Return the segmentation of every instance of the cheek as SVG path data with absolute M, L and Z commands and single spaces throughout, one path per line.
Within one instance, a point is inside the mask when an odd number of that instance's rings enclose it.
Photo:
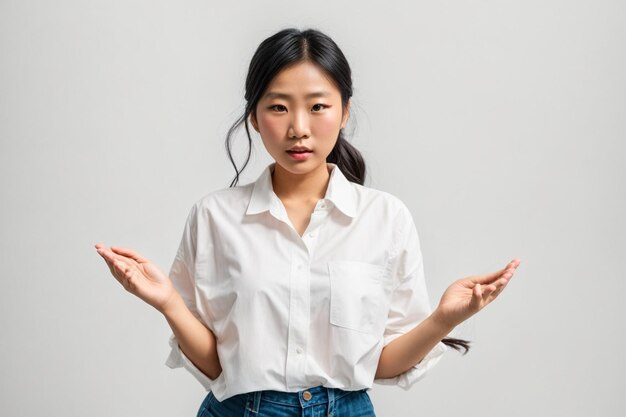
M 285 119 L 266 115 L 258 115 L 258 123 L 260 131 L 260 134 L 265 136 L 269 138 L 280 137 L 284 136 L 285 129 L 287 129 Z
M 334 136 L 338 134 L 341 122 L 341 116 L 330 112 L 314 117 L 315 122 L 311 125 L 315 128 L 315 134 L 321 136 L 325 136 L 329 135 Z

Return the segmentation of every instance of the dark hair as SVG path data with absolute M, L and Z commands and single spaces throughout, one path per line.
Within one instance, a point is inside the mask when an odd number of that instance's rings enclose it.
M 236 171 L 235 177 L 229 187 L 236 186 L 241 172 L 245 169 L 250 159 L 252 147 L 248 117 L 255 114 L 257 104 L 271 82 L 278 73 L 289 66 L 303 62 L 311 62 L 323 70 L 335 84 L 341 94 L 343 108 L 345 109 L 353 93 L 351 71 L 348 61 L 336 43 L 327 35 L 315 29 L 300 30 L 295 28 L 288 28 L 280 31 L 262 41 L 251 59 L 245 84 L 245 96 L 246 104 L 244 114 L 240 116 L 230 128 L 227 133 L 225 145 L 229 158 Z M 349 181 L 363 185 L 366 174 L 366 165 L 361 153 L 345 139 L 341 128 L 334 147 L 327 158 L 327 162 L 335 163 Z M 231 152 L 231 142 L 234 133 L 243 123 L 248 141 L 248 150 L 247 157 L 240 171 L 233 159 Z M 441 342 L 459 351 L 462 347 L 467 354 L 469 342 L 461 339 L 445 338 Z

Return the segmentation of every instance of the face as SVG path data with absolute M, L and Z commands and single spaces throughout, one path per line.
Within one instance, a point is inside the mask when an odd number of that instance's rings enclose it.
M 326 167 L 326 159 L 335 145 L 340 129 L 345 126 L 349 115 L 349 106 L 343 109 L 340 92 L 320 68 L 309 62 L 302 62 L 289 67 L 278 73 L 271 82 L 256 107 L 256 114 L 252 114 L 250 120 L 255 130 L 259 133 L 268 152 L 280 167 L 295 174 L 309 172 L 322 164 Z M 293 154 L 286 152 L 293 147 L 304 147 L 313 151 L 303 154 Z

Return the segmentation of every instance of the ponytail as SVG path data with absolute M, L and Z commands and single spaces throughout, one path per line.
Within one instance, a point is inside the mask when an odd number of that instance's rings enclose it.
M 470 346 L 468 345 L 472 342 L 465 340 L 456 338 L 446 337 L 441 342 L 459 352 L 463 349 L 465 350 L 461 353 L 464 355 L 468 352 Z
M 344 175 L 349 181 L 363 185 L 366 174 L 366 164 L 360 152 L 343 137 L 343 129 L 341 129 L 339 133 L 338 138 L 334 147 L 327 158 L 327 162 L 336 164 Z

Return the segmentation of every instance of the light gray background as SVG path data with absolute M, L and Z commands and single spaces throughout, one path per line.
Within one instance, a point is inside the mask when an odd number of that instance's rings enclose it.
M 353 68 L 355 86 L 352 143 L 364 153 L 370 173 L 366 185 L 393 193 L 411 207 L 421 238 L 432 305 L 454 279 L 501 268 L 515 256 L 523 261 L 508 289 L 488 308 L 458 328 L 457 335 L 473 340 L 473 350 L 465 357 L 450 351 L 430 374 L 408 391 L 376 384 L 370 394 L 380 416 L 616 416 L 624 412 L 624 277 L 625 223 L 626 7 L 623 1 L 477 1 L 405 2 L 319 1 L 225 2 L 193 1 L 0 1 L 0 183 L 2 187 L 0 323 L 0 416 L 193 416 L 206 393 L 188 372 L 166 368 L 168 326 L 162 316 L 118 285 L 93 247 L 96 242 L 132 247 L 167 270 L 173 259 L 188 210 L 199 197 L 229 184 L 234 174 L 223 147 L 226 130 L 243 109 L 243 83 L 249 60 L 261 40 L 286 26 L 315 27 L 328 33 L 342 48 Z M 253 159 L 240 184 L 254 180 L 270 160 L 258 137 Z

